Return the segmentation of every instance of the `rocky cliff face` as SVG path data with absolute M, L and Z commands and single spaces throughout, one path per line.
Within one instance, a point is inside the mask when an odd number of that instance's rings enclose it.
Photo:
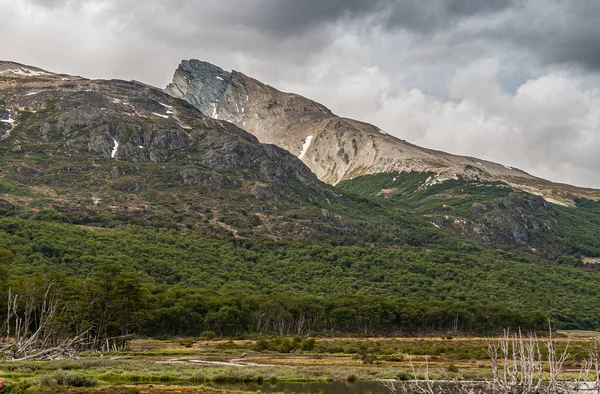
M 205 114 L 214 118 L 218 116 L 216 112 L 220 100 L 231 80 L 231 75 L 218 67 L 208 63 L 195 60 L 184 60 L 176 72 L 172 83 L 167 87 L 166 91 L 172 96 L 181 98 L 186 96 L 186 100 L 200 110 Z
M 338 117 L 321 104 L 295 94 L 284 93 L 236 71 L 229 73 L 213 65 L 195 60 L 182 62 L 166 92 L 175 97 L 183 98 L 211 117 L 231 122 L 253 134 L 262 142 L 280 146 L 301 159 L 321 180 L 333 184 L 362 175 L 389 172 L 432 172 L 431 184 L 459 178 L 489 181 L 500 181 L 533 194 L 541 195 L 549 201 L 570 206 L 576 196 L 596 200 L 600 199 L 600 191 L 553 183 L 530 175 L 523 171 L 480 159 L 455 155 L 419 147 L 392 136 L 372 125 L 351 119 Z
M 556 213 L 550 204 L 545 201 L 542 197 L 533 195 L 522 195 L 518 193 L 510 193 L 505 199 L 472 204 L 470 212 L 474 219 L 453 219 L 451 225 L 461 231 L 470 231 L 479 236 L 485 243 L 511 245 L 528 245 L 533 231 L 541 229 L 553 230 L 557 226 Z

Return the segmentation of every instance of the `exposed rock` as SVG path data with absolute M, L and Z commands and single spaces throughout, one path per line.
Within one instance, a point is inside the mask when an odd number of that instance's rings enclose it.
M 112 182 L 111 187 L 116 190 L 119 190 L 125 192 L 138 192 L 147 189 L 148 187 L 147 183 L 142 179 L 135 177 L 124 177 Z
M 187 166 L 181 173 L 184 184 L 192 185 L 196 185 L 200 184 L 212 187 L 224 187 L 237 184 L 235 180 L 217 172 L 198 168 L 190 166 Z
M 218 104 L 224 93 L 231 79 L 231 74 L 212 64 L 193 59 L 193 60 L 184 60 L 176 71 L 173 78 L 173 82 L 167 86 L 166 92 L 175 97 L 180 98 L 184 98 L 196 107 L 203 113 L 209 116 L 216 117 Z
M 271 188 L 267 184 L 263 183 L 257 183 L 251 188 L 250 193 L 258 199 L 266 199 L 274 197 L 274 194 Z
M 542 226 L 551 227 L 553 223 L 546 220 L 541 224 L 535 215 L 546 216 L 544 215 L 555 216 L 555 212 L 551 205 L 538 196 L 528 196 L 518 193 L 510 193 L 502 202 L 492 201 L 472 204 L 470 212 L 479 218 L 473 224 L 472 230 L 488 243 L 525 245 L 529 242 L 530 232 L 538 229 Z

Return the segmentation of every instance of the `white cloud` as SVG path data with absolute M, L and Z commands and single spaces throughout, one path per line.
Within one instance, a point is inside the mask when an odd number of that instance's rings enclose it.
M 584 86 L 577 77 L 565 73 L 555 72 L 524 82 L 514 94 L 507 93 L 496 80 L 498 64 L 492 60 L 486 59 L 470 68 L 456 73 L 451 90 L 456 100 L 444 101 L 415 89 L 406 89 L 404 94 L 384 100 L 384 104 L 378 111 L 367 116 L 371 122 L 377 124 L 392 134 L 420 145 L 449 152 L 480 157 L 520 168 L 544 178 L 587 186 L 600 186 L 600 179 L 594 170 L 600 167 L 600 156 L 596 154 L 600 143 L 600 94 L 598 90 Z

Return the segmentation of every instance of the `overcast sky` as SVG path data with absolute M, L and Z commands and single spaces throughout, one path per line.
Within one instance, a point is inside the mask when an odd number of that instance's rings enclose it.
M 97 78 L 137 79 L 163 88 L 169 81 L 180 60 L 194 58 L 209 61 L 227 70 L 236 69 L 280 89 L 305 95 L 331 108 L 338 115 L 365 120 L 398 137 L 423 146 L 500 162 L 552 180 L 600 189 L 600 1 L 591 0 L 156 0 L 0 0 L 0 57 L 55 71 Z

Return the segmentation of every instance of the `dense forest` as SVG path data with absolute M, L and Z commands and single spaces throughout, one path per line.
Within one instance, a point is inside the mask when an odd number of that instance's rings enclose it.
M 439 332 L 460 332 L 484 334 L 504 328 L 544 329 L 550 319 L 557 328 L 595 329 L 600 326 L 600 293 L 598 272 L 572 265 L 544 264 L 528 260 L 519 253 L 470 245 L 451 250 L 445 248 L 417 249 L 335 246 L 317 243 L 204 236 L 165 230 L 130 227 L 117 230 L 83 228 L 70 224 L 12 218 L 0 218 L 3 276 L 0 314 L 6 316 L 7 290 L 20 295 L 12 319 L 23 318 L 29 304 L 39 308 L 48 290 L 61 306 L 55 322 L 65 332 L 77 333 L 93 329 L 99 337 L 115 337 L 132 334 L 160 337 L 179 335 L 199 336 L 208 332 L 225 336 L 262 335 L 332 335 L 339 334 L 376 335 Z

